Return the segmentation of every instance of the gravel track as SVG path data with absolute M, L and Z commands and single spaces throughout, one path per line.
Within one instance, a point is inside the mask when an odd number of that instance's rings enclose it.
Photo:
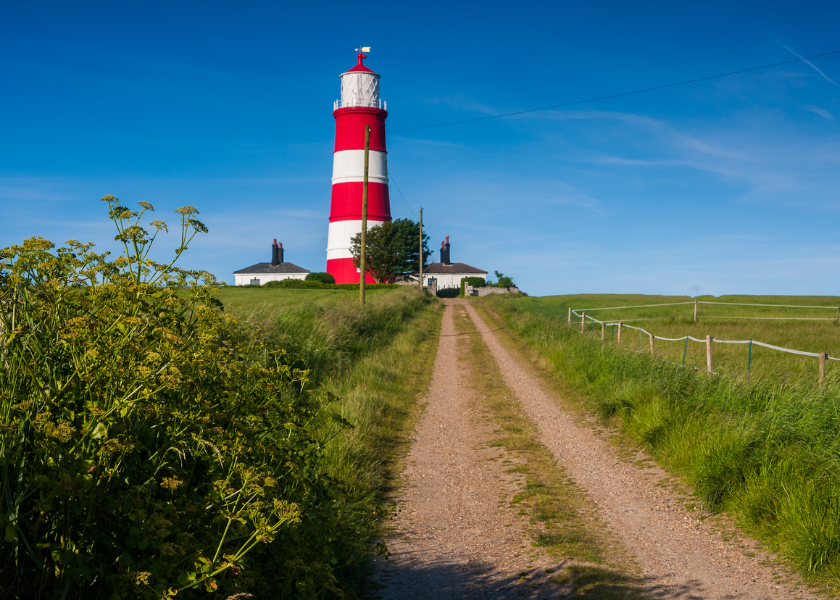
M 597 506 L 601 517 L 615 536 L 625 544 L 642 570 L 648 595 L 658 598 L 747 599 L 812 599 L 822 597 L 796 585 L 797 577 L 783 577 L 794 583 L 782 583 L 775 577 L 777 571 L 765 563 L 774 558 L 741 533 L 737 543 L 724 541 L 719 528 L 710 520 L 700 521 L 698 513 L 685 508 L 681 497 L 662 482 L 673 482 L 659 467 L 643 467 L 618 458 L 616 450 L 591 428 L 581 427 L 562 409 L 553 395 L 542 388 L 535 373 L 505 348 L 471 305 L 467 310 L 499 366 L 507 386 L 514 391 L 524 410 L 539 426 L 540 442 L 546 446 L 577 484 Z
M 421 597 L 425 600 L 461 598 L 546 598 L 537 591 L 545 577 L 544 568 L 552 566 L 544 554 L 532 550 L 522 522 L 508 502 L 500 502 L 502 492 L 521 488 L 521 478 L 506 473 L 500 462 L 501 450 L 485 446 L 493 431 L 475 408 L 469 382 L 458 361 L 458 337 L 454 336 L 453 307 L 457 302 L 448 301 L 444 312 L 440 340 L 425 408 L 415 432 L 404 475 L 404 486 L 397 500 L 400 511 L 392 523 L 393 531 L 387 543 L 392 556 L 380 567 L 377 578 L 382 587 L 378 595 L 384 600 Z M 519 576 L 529 566 L 543 571 L 543 579 L 531 577 L 526 583 Z

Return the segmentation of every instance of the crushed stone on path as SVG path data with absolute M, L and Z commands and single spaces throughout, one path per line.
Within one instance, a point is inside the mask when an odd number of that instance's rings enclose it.
M 547 447 L 576 483 L 597 506 L 601 517 L 617 538 L 623 542 L 643 570 L 646 595 L 658 599 L 685 598 L 709 600 L 714 599 L 814 599 L 822 597 L 807 589 L 779 581 L 773 568 L 765 564 L 772 557 L 744 534 L 738 534 L 740 544 L 725 541 L 711 522 L 699 520 L 696 514 L 684 507 L 680 496 L 659 483 L 669 476 L 657 466 L 643 468 L 619 459 L 615 450 L 589 428 L 581 427 L 558 404 L 552 394 L 543 389 L 532 370 L 509 352 L 487 326 L 471 305 L 467 310 L 498 364 L 507 386 L 514 391 L 524 410 L 539 427 L 540 442 Z
M 493 431 L 471 407 L 472 394 L 470 384 L 460 366 L 453 322 L 453 302 L 446 302 L 441 334 L 425 408 L 415 432 L 404 475 L 404 486 L 397 499 L 400 510 L 392 523 L 394 531 L 387 543 L 392 556 L 379 567 L 377 578 L 382 587 L 377 594 L 384 600 L 418 598 L 425 600 L 486 598 L 490 599 L 551 597 L 539 591 L 545 582 L 538 577 L 519 578 L 523 571 L 544 573 L 551 559 L 533 549 L 522 522 L 508 502 L 501 502 L 502 491 L 510 493 L 521 487 L 521 479 L 508 473 L 496 458 L 502 454 L 500 450 L 485 446 Z

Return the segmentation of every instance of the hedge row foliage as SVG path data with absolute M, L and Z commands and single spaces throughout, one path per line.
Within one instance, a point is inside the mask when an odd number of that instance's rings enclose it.
M 324 473 L 323 444 L 349 424 L 336 417 L 333 427 L 324 427 L 325 407 L 336 398 L 314 394 L 308 388 L 309 372 L 293 368 L 294 357 L 268 347 L 248 344 L 237 321 L 212 307 L 213 276 L 148 260 L 150 246 L 165 224 L 153 220 L 153 236 L 138 224 L 150 205 L 137 212 L 126 209 L 114 196 L 104 197 L 126 253 L 113 260 L 74 240 L 56 251 L 51 243 L 38 237 L 0 251 L 0 543 L 0 597 L 57 599 L 120 598 L 221 598 L 245 592 L 264 598 L 317 598 L 346 596 L 339 572 L 371 554 L 370 536 L 376 517 L 372 505 L 347 501 L 341 486 Z M 180 208 L 181 232 L 180 256 L 196 233 L 207 231 L 190 207 Z
M 306 289 L 325 289 L 348 290 L 359 290 L 360 283 L 338 284 L 331 284 L 318 281 L 291 279 L 277 281 L 271 281 L 262 286 L 264 288 L 283 288 Z M 396 289 L 401 286 L 394 284 L 365 284 L 365 290 L 392 289 Z

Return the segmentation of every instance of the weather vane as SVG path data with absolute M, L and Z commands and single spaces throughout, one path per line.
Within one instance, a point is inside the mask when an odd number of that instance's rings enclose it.
M 356 52 L 369 53 L 371 49 L 370 47 L 361 47 L 355 49 Z

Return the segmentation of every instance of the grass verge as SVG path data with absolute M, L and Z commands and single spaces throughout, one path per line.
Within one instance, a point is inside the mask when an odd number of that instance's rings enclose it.
M 482 302 L 545 361 L 562 384 L 604 420 L 616 424 L 628 436 L 692 486 L 710 509 L 729 513 L 744 527 L 789 561 L 809 581 L 836 591 L 840 585 L 840 436 L 840 389 L 835 385 L 815 386 L 762 380 L 752 382 L 712 376 L 678 367 L 663 359 L 601 343 L 599 337 L 585 335 L 552 317 L 531 312 L 510 299 L 490 298 Z
M 460 354 L 469 373 L 478 401 L 496 427 L 491 445 L 503 448 L 512 459 L 510 470 L 525 477 L 524 488 L 510 500 L 528 517 L 531 525 L 532 546 L 544 549 L 554 559 L 572 562 L 549 580 L 563 587 L 570 597 L 623 598 L 639 597 L 636 579 L 627 575 L 629 560 L 608 534 L 603 524 L 598 520 L 595 507 L 556 462 L 551 452 L 538 441 L 538 428 L 520 406 L 513 391 L 507 387 L 495 360 L 463 307 L 458 307 L 455 316 L 456 331 L 463 335 L 459 338 Z
M 322 450 L 327 474 L 338 481 L 350 502 L 373 512 L 380 524 L 376 532 L 360 529 L 359 536 L 381 537 L 389 493 L 402 468 L 401 462 L 409 447 L 410 434 L 419 414 L 418 400 L 428 388 L 439 337 L 442 306 L 429 295 L 421 295 L 414 289 L 403 288 L 370 295 L 365 307 L 358 306 L 358 294 L 314 291 L 306 290 L 255 290 L 278 296 L 271 302 L 256 294 L 250 302 L 226 307 L 246 325 L 242 334 L 250 337 L 251 343 L 285 349 L 298 359 L 300 368 L 310 369 L 316 393 L 334 395 L 337 399 L 318 422 L 324 437 L 330 439 Z M 337 566 L 342 580 L 357 594 L 364 597 L 369 591 L 372 563 Z M 336 419 L 351 424 L 351 428 L 334 437 L 329 432 Z M 283 294 L 289 294 L 291 301 L 286 301 Z

